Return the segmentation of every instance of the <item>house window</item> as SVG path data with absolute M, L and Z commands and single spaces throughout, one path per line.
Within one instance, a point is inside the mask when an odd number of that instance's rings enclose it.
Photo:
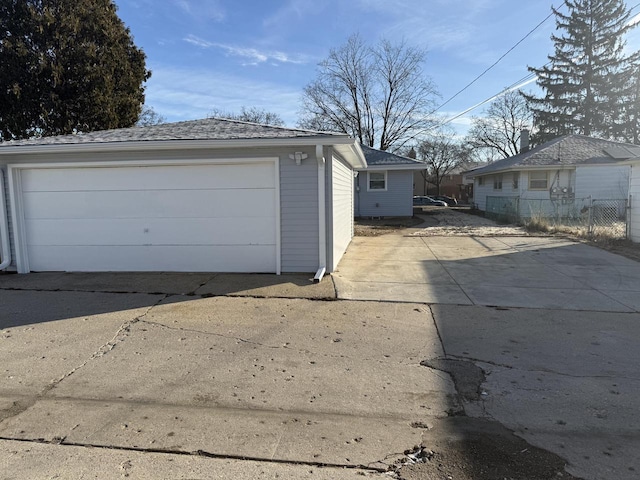
M 529 190 L 546 190 L 548 187 L 548 172 L 544 171 L 538 172 L 540 171 L 533 171 L 529 173 Z
M 484 177 L 479 177 L 478 180 L 478 185 L 480 186 L 484 185 Z
M 492 178 L 494 179 L 493 185 L 493 189 L 496 190 L 501 190 L 502 188 L 502 181 L 503 179 L 502 174 L 498 174 L 500 175 L 496 175 Z
M 513 190 L 518 190 L 519 186 L 519 176 L 520 176 L 519 172 L 517 172 L 513 174 L 512 187 Z
M 385 171 L 383 172 L 368 172 L 368 191 L 387 191 L 387 172 Z

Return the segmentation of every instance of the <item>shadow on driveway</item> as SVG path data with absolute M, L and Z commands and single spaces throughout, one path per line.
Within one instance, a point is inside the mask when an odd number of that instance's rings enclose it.
M 44 322 L 116 312 L 155 306 L 158 302 L 173 303 L 190 300 L 194 297 L 231 296 L 266 298 L 299 298 L 332 300 L 336 298 L 335 290 L 331 277 L 326 277 L 319 283 L 313 283 L 312 274 L 286 274 L 280 275 L 262 274 L 170 273 L 31 273 L 26 275 L 10 274 L 0 274 L 0 329 Z

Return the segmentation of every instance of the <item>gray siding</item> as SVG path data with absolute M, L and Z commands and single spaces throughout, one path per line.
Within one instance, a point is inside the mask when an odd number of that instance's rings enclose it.
M 356 190 L 356 198 L 355 215 L 362 217 L 378 217 L 387 216 L 391 217 L 400 216 L 413 216 L 413 170 L 397 171 L 389 170 L 387 173 L 387 191 L 367 191 L 367 178 L 368 176 L 366 171 L 360 171 L 356 181 L 358 187 Z
M 6 157 L 2 159 L 8 163 L 36 163 L 106 161 L 183 160 L 196 160 L 214 158 L 230 159 L 264 157 L 278 157 L 280 162 L 281 242 L 281 272 L 316 272 L 319 264 L 318 249 L 318 187 L 317 182 L 318 168 L 315 156 L 315 148 L 303 147 L 290 147 L 285 150 L 273 148 L 197 150 L 180 150 L 156 152 L 152 151 L 130 152 L 96 152 L 92 154 L 72 154 L 66 153 L 62 155 L 43 154 Z M 301 151 L 309 155 L 299 167 L 288 155 L 296 151 Z
M 281 244 L 282 272 L 317 272 L 319 261 L 318 181 L 318 167 L 314 151 L 305 151 L 309 157 L 303 161 L 299 166 L 286 155 L 281 156 L 280 173 L 281 184 L 280 188 L 281 206 Z
M 626 199 L 628 194 L 629 184 L 629 166 L 579 166 L 576 168 L 575 187 L 575 194 L 576 198 L 585 198 L 591 196 L 595 199 Z
M 331 206 L 332 210 L 332 231 L 333 235 L 332 242 L 332 256 L 331 265 L 328 265 L 330 271 L 334 271 L 337 267 L 340 260 L 344 254 L 353 236 L 353 213 L 354 209 L 353 196 L 354 185 L 352 168 L 341 161 L 341 160 L 333 156 L 331 169 L 332 175 L 332 186 L 331 190 L 332 196 Z

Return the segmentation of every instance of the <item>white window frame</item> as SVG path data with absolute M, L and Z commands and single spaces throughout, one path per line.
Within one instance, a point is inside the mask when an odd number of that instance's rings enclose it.
M 387 171 L 372 171 L 368 172 L 367 173 L 367 191 L 376 192 L 385 192 L 387 191 L 388 183 L 388 178 Z M 382 174 L 384 177 L 384 188 L 371 188 L 371 175 L 373 174 Z M 373 180 L 376 181 L 381 181 L 379 180 Z
M 496 190 L 502 190 L 503 179 L 503 175 L 501 174 L 495 174 L 493 178 L 493 189 Z
M 518 190 L 519 188 L 520 173 L 519 172 L 515 172 L 513 173 L 512 182 L 512 189 L 514 190 Z
M 528 190 L 537 191 L 543 191 L 548 189 L 549 185 L 549 171 L 530 171 L 528 175 Z M 545 183 L 544 187 L 532 187 L 532 182 L 541 182 L 542 178 L 532 179 L 532 175 L 535 174 L 540 175 L 544 174 L 545 178 L 544 179 Z

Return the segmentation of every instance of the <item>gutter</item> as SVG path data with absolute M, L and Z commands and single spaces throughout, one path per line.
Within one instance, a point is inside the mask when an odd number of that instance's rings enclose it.
M 7 214 L 5 196 L 5 187 L 4 180 L 5 176 L 4 171 L 0 168 L 0 252 L 1 256 L 0 271 L 4 270 L 10 266 L 11 262 L 11 250 L 9 240 L 8 218 Z
M 316 148 L 316 158 L 318 165 L 318 215 L 319 237 L 319 248 L 318 253 L 319 257 L 319 267 L 314 277 L 314 282 L 318 283 L 321 281 L 326 272 L 327 262 L 326 227 L 325 177 L 325 159 L 323 153 L 323 145 L 317 143 Z

